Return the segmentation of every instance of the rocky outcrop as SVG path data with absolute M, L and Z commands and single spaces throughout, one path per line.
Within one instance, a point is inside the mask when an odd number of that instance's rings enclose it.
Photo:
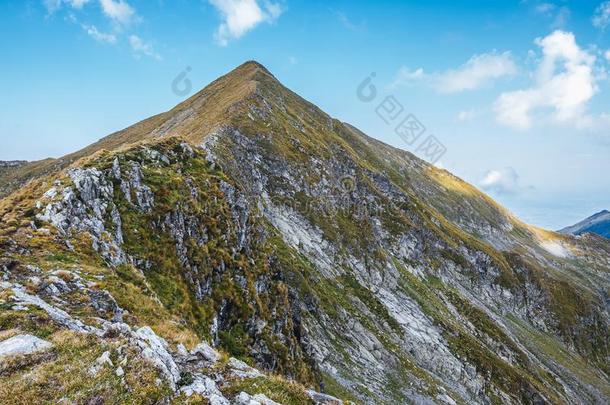
M 72 169 L 68 171 L 68 175 L 75 187 L 68 186 L 61 189 L 61 182 L 56 182 L 55 186 L 47 191 L 38 205 L 42 211 L 37 217 L 38 221 L 51 223 L 63 237 L 68 238 L 79 233 L 86 233 L 91 237 L 93 249 L 101 253 L 108 262 L 113 265 L 118 265 L 125 262 L 125 256 L 120 247 L 122 240 L 122 224 L 117 208 L 112 202 L 114 194 L 114 190 L 111 184 L 100 170 L 94 168 L 90 169 Z M 108 212 L 114 230 L 108 229 L 106 220 Z
M 21 166 L 27 163 L 27 161 L 0 161 L 0 169 L 5 168 L 13 168 Z

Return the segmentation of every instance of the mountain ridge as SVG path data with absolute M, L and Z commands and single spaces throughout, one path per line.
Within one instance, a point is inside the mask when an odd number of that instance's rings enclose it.
M 587 232 L 594 233 L 607 238 L 610 238 L 610 212 L 607 210 L 603 210 L 585 219 L 574 225 L 562 229 L 558 231 L 560 233 L 574 235 L 580 235 Z
M 88 338 L 101 356 L 104 347 L 123 344 L 130 330 L 149 328 L 167 341 L 165 368 L 174 361 L 185 380 L 174 378 L 162 398 L 175 398 L 181 386 L 193 388 L 189 381 L 212 377 L 210 369 L 187 366 L 181 346 L 193 349 L 202 340 L 261 369 L 355 403 L 401 403 L 411 401 L 439 403 L 603 403 L 608 397 L 608 306 L 610 247 L 602 238 L 565 236 L 526 225 L 472 186 L 404 151 L 388 146 L 335 119 L 283 86 L 260 64 L 248 62 L 214 82 L 173 109 L 118 132 L 77 153 L 0 200 L 0 265 L 3 270 L 0 312 L 0 325 L 58 342 L 66 330 L 123 330 Z M 62 381 L 62 372 L 49 370 L 59 360 L 53 357 L 10 370 L 7 385 L 36 370 L 51 381 Z M 223 377 L 213 381 L 227 401 L 239 403 L 235 392 L 246 383 Z M 266 393 L 279 402 L 290 403 L 285 384 L 271 386 L 265 381 Z M 79 321 L 59 322 L 53 305 Z M 137 362 L 145 351 L 127 343 Z M 261 385 L 244 388 L 250 396 L 260 393 Z M 134 395 L 146 388 L 132 384 Z M 22 395 L 32 392 L 17 383 Z M 24 301 L 23 288 L 33 297 Z M 45 391 L 49 401 L 60 399 Z
M 217 79 L 195 94 L 168 111 L 152 116 L 109 135 L 84 148 L 56 159 L 52 158 L 37 161 L 27 162 L 20 166 L 20 171 L 14 170 L 6 174 L 0 172 L 0 197 L 6 196 L 10 192 L 18 188 L 31 179 L 63 169 L 80 159 L 102 150 L 115 150 L 121 147 L 142 141 L 155 135 L 164 124 L 168 124 L 172 118 L 189 109 L 191 105 L 202 99 L 208 97 L 210 93 L 214 94 L 228 82 L 233 84 L 234 88 L 242 86 L 242 92 L 238 92 L 238 96 L 247 97 L 248 89 L 243 93 L 243 87 L 252 79 L 261 73 L 273 77 L 269 71 L 256 61 L 248 61 L 229 73 Z M 241 101 L 238 99 L 233 102 Z

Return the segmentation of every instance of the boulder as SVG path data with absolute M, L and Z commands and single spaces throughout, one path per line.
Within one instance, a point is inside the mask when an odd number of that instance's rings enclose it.
M 199 356 L 208 361 L 214 364 L 220 359 L 220 354 L 207 343 L 203 342 L 198 345 L 191 351 L 191 355 Z
M 280 404 L 270 399 L 263 394 L 258 394 L 253 396 L 245 392 L 241 392 L 234 400 L 234 405 L 280 405 Z
M 213 380 L 208 377 L 199 374 L 193 377 L 193 382 L 189 385 L 181 388 L 180 392 L 185 394 L 188 398 L 194 394 L 198 394 L 207 399 L 211 405 L 229 405 L 230 403 L 222 394 Z
M 169 352 L 167 342 L 156 334 L 150 327 L 142 327 L 134 333 L 136 339 L 135 343 L 139 346 L 142 351 L 142 355 L 153 363 L 163 374 L 169 381 L 173 389 L 175 389 L 177 383 L 180 379 L 180 371 L 173 358 Z
M 332 396 L 314 391 L 312 390 L 307 390 L 307 393 L 312 400 L 317 404 L 324 405 L 342 405 L 343 403 L 344 402 Z
M 0 358 L 17 355 L 25 355 L 49 349 L 54 345 L 52 343 L 28 334 L 24 334 L 15 336 L 0 342 Z
M 263 376 L 261 372 L 249 366 L 244 362 L 234 358 L 230 358 L 227 364 L 230 369 L 232 375 L 239 378 L 257 378 Z

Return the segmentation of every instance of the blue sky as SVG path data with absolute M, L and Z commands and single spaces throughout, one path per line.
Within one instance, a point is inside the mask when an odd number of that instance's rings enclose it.
M 0 160 L 58 157 L 149 116 L 168 109 L 186 97 L 172 91 L 172 82 L 185 69 L 195 91 L 248 59 L 255 59 L 267 66 L 284 84 L 341 120 L 352 123 L 370 135 L 401 148 L 416 151 L 419 144 L 407 145 L 375 111 L 380 102 L 390 95 L 447 148 L 437 164 L 481 188 L 529 223 L 553 229 L 568 225 L 602 209 L 610 209 L 610 76 L 610 1 L 374 1 L 214 0 L 0 0 L 0 24 L 2 64 L 0 108 Z M 373 102 L 363 102 L 357 95 L 357 87 L 373 72 L 378 96 Z

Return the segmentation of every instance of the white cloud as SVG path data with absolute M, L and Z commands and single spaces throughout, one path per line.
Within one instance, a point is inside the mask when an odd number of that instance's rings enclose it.
M 342 11 L 334 11 L 334 13 L 337 18 L 346 29 L 353 31 L 362 31 L 365 27 L 365 22 L 356 23 L 351 20 L 348 16 L 347 14 Z
M 548 14 L 552 12 L 556 9 L 555 5 L 551 3 L 541 3 L 535 6 L 535 8 L 538 13 L 544 14 Z
M 456 118 L 460 122 L 466 122 L 471 121 L 477 116 L 477 112 L 473 109 L 468 109 L 470 110 L 464 110 L 459 112 Z
M 116 43 L 117 38 L 114 34 L 110 33 L 105 33 L 101 32 L 93 25 L 82 24 L 82 27 L 88 35 L 95 39 L 96 41 L 106 43 Z
M 95 3 L 99 5 L 99 11 L 112 22 L 112 28 L 110 32 L 104 32 L 99 30 L 96 25 L 85 23 L 81 23 L 75 12 L 70 11 L 68 15 L 68 20 L 80 26 L 87 34 L 98 42 L 115 44 L 124 34 L 126 37 L 125 29 L 130 23 L 135 22 L 139 19 L 134 8 L 125 0 L 42 0 L 49 13 L 54 13 L 63 7 L 75 10 L 81 9 L 89 3 Z M 161 56 L 156 52 L 151 44 L 145 42 L 138 35 L 131 35 L 127 37 L 132 49 L 137 56 L 145 55 L 160 60 Z
M 605 30 L 610 23 L 610 1 L 605 1 L 599 5 L 596 9 L 592 18 L 592 23 L 597 29 Z
M 76 9 L 80 9 L 91 0 L 43 0 L 43 4 L 47 9 L 49 13 L 53 13 L 63 6 L 63 5 L 67 5 L 71 7 Z
M 212 5 L 216 8 L 222 17 L 222 21 L 216 32 L 215 37 L 220 45 L 226 46 L 231 39 L 238 39 L 261 23 L 265 22 L 272 23 L 282 14 L 283 10 L 279 4 L 268 1 L 262 1 L 262 8 L 258 0 L 209 0 Z
M 569 19 L 571 15 L 571 12 L 569 8 L 565 7 L 560 7 L 554 18 L 552 25 L 551 24 L 552 28 L 560 29 L 567 25 Z
M 137 16 L 134 8 L 124 0 L 98 0 L 99 4 L 104 15 L 119 24 L 126 25 L 133 21 Z M 60 9 L 63 5 L 71 8 L 80 10 L 85 5 L 91 2 L 91 0 L 42 0 L 49 13 L 53 13 Z
M 148 56 L 158 60 L 162 59 L 160 55 L 156 52 L 151 44 L 144 41 L 136 35 L 131 35 L 129 38 L 129 42 L 136 56 L 138 57 L 142 55 Z
M 108 17 L 114 21 L 124 25 L 128 24 L 132 21 L 135 16 L 135 11 L 133 7 L 123 0 L 99 0 L 102 8 L 103 13 Z
M 483 179 L 478 183 L 483 190 L 494 192 L 500 194 L 512 194 L 517 192 L 520 190 L 519 181 L 519 177 L 516 171 L 511 166 L 503 169 L 497 169 L 488 171 Z
M 559 29 L 564 27 L 567 23 L 570 17 L 571 13 L 570 9 L 565 6 L 558 6 L 552 3 L 542 2 L 544 3 L 538 3 L 535 7 L 535 11 L 543 15 L 548 18 L 552 19 L 551 27 L 555 29 Z
M 604 57 L 609 61 L 610 61 L 610 50 L 606 50 L 604 53 Z
M 407 85 L 422 81 L 426 82 L 441 93 L 453 93 L 478 89 L 491 82 L 502 77 L 515 75 L 518 69 L 510 52 L 499 53 L 493 52 L 473 56 L 464 64 L 456 69 L 451 69 L 440 73 L 428 74 L 421 68 L 414 70 L 410 70 L 405 67 L 402 67 L 392 85 L 393 86 Z
M 538 38 L 535 42 L 542 50 L 543 56 L 537 68 L 534 86 L 527 88 L 501 94 L 495 103 L 494 108 L 497 120 L 501 123 L 519 129 L 527 129 L 532 126 L 534 119 L 534 113 L 538 113 L 538 117 L 550 117 L 553 121 L 561 123 L 571 123 L 581 126 L 587 125 L 586 107 L 588 102 L 597 91 L 596 80 L 593 70 L 595 62 L 595 57 L 579 47 L 572 33 L 557 30 L 544 38 Z
M 510 52 L 506 52 L 499 54 L 495 53 L 476 55 L 458 69 L 454 70 L 450 70 L 440 75 L 437 84 L 439 91 L 450 93 L 477 89 L 495 79 L 516 74 L 517 68 Z
M 415 70 L 411 70 L 403 65 L 399 70 L 394 80 L 390 86 L 393 88 L 403 86 L 408 86 L 420 81 L 424 80 L 428 80 L 429 76 L 428 76 L 421 67 Z
M 82 6 L 90 1 L 91 0 L 69 0 L 68 2 L 70 3 L 72 7 L 79 9 L 83 7 Z

